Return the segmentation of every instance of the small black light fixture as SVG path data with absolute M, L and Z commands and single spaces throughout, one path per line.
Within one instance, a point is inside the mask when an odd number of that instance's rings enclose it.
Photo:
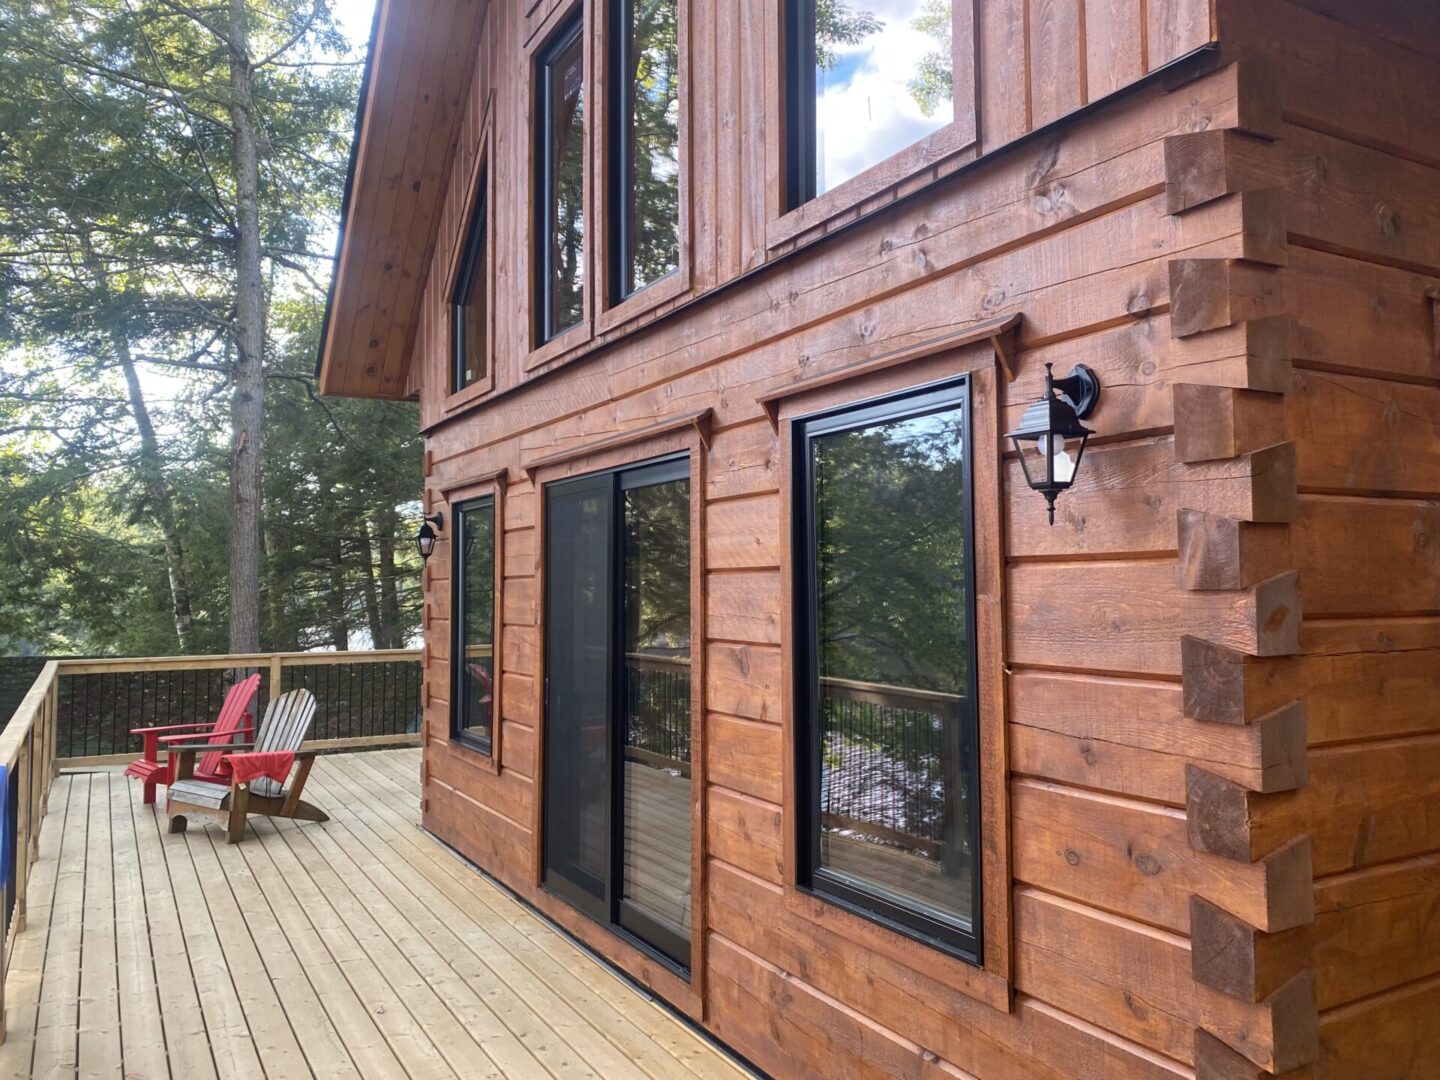
M 422 523 L 415 538 L 416 543 L 422 562 L 426 562 L 433 552 L 437 538 L 437 530 L 443 530 L 444 524 L 443 510 L 433 515 L 428 515 L 422 518 Z
M 1094 371 L 1086 365 L 1076 365 L 1065 378 L 1055 379 L 1047 362 L 1044 395 L 1024 411 L 1019 427 L 1007 434 L 1015 446 L 1029 486 L 1044 495 L 1047 501 L 1050 526 L 1054 525 L 1056 496 L 1072 486 L 1089 437 L 1095 433 L 1079 422 L 1092 412 L 1099 398 L 1101 385 Z

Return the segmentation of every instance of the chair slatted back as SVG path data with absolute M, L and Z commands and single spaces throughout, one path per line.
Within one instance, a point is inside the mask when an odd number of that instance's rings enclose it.
M 312 693 L 305 689 L 294 689 L 271 701 L 262 720 L 255 746 L 255 752 L 284 751 L 298 751 L 307 737 L 318 705 Z M 284 786 L 268 778 L 260 778 L 251 783 L 251 793 L 269 797 L 279 797 Z
M 257 672 L 237 683 L 228 691 L 218 718 L 207 741 L 211 746 L 223 747 L 232 742 L 236 731 L 243 726 L 261 682 L 261 677 Z M 200 758 L 196 770 L 200 775 L 217 775 L 222 766 L 223 748 L 205 752 Z

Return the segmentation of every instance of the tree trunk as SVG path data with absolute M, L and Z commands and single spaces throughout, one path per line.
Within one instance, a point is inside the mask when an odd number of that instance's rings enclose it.
M 164 478 L 163 465 L 157 437 L 134 363 L 129 340 L 123 328 L 112 320 L 108 274 L 104 263 L 94 257 L 87 236 L 82 242 L 89 269 L 94 274 L 105 312 L 113 351 L 125 378 L 130 409 L 139 437 L 138 470 L 152 519 L 161 533 L 165 555 L 173 618 L 180 654 L 190 654 L 193 644 L 193 615 L 183 546 L 178 532 L 172 494 Z
M 372 647 L 377 648 L 383 647 L 381 643 L 387 639 L 375 580 L 374 553 L 368 520 L 361 515 L 359 522 L 361 545 L 361 558 L 363 571 L 362 590 L 370 633 Z
M 172 497 L 164 478 L 158 442 L 128 346 L 123 334 L 116 330 L 111 335 L 127 385 L 131 411 L 140 437 L 139 468 L 152 518 L 162 534 L 172 606 L 172 613 L 180 654 L 190 654 L 193 642 L 193 617 L 182 543 L 178 533 Z
M 395 558 L 398 520 L 393 510 L 387 508 L 380 516 L 377 526 L 376 544 L 379 556 L 379 576 L 381 615 L 386 633 L 385 643 L 380 647 L 393 649 L 401 647 L 401 619 L 398 600 L 397 581 L 398 576 Z
M 259 158 L 253 122 L 252 73 L 248 51 L 245 0 L 230 0 L 230 92 L 229 113 L 234 132 L 234 151 L 237 241 L 236 248 L 235 384 L 232 406 L 229 650 L 234 654 L 260 651 L 259 628 L 261 477 L 264 376 L 263 367 L 264 317 L 259 208 Z
M 333 649 L 337 651 L 348 651 L 349 631 L 348 618 L 345 598 L 343 565 L 338 556 L 329 568 L 329 593 L 327 598 L 329 606 L 331 641 Z

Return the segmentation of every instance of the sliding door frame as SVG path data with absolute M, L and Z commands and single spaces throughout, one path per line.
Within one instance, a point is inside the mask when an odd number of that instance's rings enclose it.
M 705 788 L 704 689 L 705 685 L 704 508 L 705 460 L 709 447 L 709 413 L 635 432 L 633 438 L 618 435 L 559 459 L 550 455 L 526 472 L 533 479 L 537 506 L 536 570 L 539 593 L 535 642 L 538 656 L 534 692 L 537 748 L 532 806 L 532 881 L 540 891 L 541 909 L 682 1011 L 698 1021 L 704 1014 L 700 990 L 705 960 Z M 546 693 L 547 604 L 548 600 L 546 500 L 548 487 L 586 476 L 663 468 L 689 480 L 691 675 L 690 702 L 691 755 L 690 848 L 690 937 L 687 963 L 672 958 L 619 922 L 619 904 L 606 902 L 612 917 L 604 921 L 577 907 L 545 881 Z M 614 840 L 616 823 L 624 824 L 613 805 L 623 789 L 613 783 L 610 828 L 612 881 L 606 893 L 614 894 L 623 878 L 615 875 L 614 859 L 624 851 Z M 616 707 L 612 705 L 611 741 L 612 769 L 621 727 Z M 612 665 L 624 661 L 612 647 Z M 622 605 L 615 604 L 615 619 L 621 618 Z

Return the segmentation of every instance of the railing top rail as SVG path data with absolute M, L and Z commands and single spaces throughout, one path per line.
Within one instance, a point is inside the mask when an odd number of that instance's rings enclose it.
M 835 695 L 900 708 L 911 707 L 922 711 L 931 710 L 937 707 L 952 708 L 964 700 L 964 696 L 949 693 L 832 677 L 821 677 L 820 682 L 825 689 L 840 692 Z
M 54 661 L 63 675 L 76 675 L 159 670 L 204 670 L 253 667 L 262 668 L 276 661 L 286 667 L 336 664 L 398 662 L 420 659 L 421 651 L 417 649 L 300 652 L 286 652 L 197 656 L 135 657 Z
M 61 661 L 49 661 L 44 666 L 0 735 L 0 763 L 9 768 L 14 766 L 21 746 L 35 724 L 45 700 L 56 678 Z

